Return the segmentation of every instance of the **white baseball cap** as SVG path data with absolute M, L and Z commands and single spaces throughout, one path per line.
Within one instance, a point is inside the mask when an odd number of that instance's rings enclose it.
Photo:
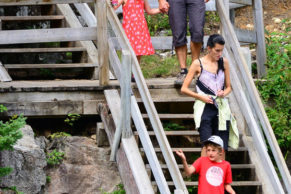
M 208 142 L 211 142 L 220 146 L 223 148 L 224 148 L 223 144 L 223 140 L 218 136 L 214 135 L 212 136 L 205 141 L 204 140 L 204 144 Z

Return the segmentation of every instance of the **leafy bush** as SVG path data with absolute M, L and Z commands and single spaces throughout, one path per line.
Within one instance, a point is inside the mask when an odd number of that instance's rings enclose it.
M 266 112 L 268 116 L 273 129 L 276 136 L 279 144 L 283 152 L 288 153 L 288 151 L 291 151 L 291 132 L 290 113 L 291 101 L 290 97 L 291 77 L 291 57 L 291 40 L 290 36 L 286 33 L 267 33 L 267 49 L 266 47 L 267 55 L 267 75 L 263 78 L 267 81 L 257 84 L 262 98 L 266 107 Z
M 170 122 L 168 123 L 163 123 L 164 129 L 165 131 L 180 130 L 184 130 L 185 128 L 185 127 L 180 125 L 176 123 L 172 123 Z
M 58 152 L 55 148 L 54 150 L 48 153 L 47 152 L 47 156 L 46 160 L 48 164 L 49 165 L 53 166 L 61 164 L 62 160 L 64 159 L 65 153 L 63 152 Z
M 102 190 L 101 188 L 102 194 L 126 194 L 125 189 L 124 191 L 124 186 L 122 184 L 118 184 L 117 186 L 116 184 L 117 190 L 114 191 L 110 193 L 102 191 Z
M 71 136 L 71 135 L 65 132 L 57 132 L 55 133 L 54 133 L 48 136 L 48 137 L 52 139 L 57 138 L 63 137 L 67 137 Z
M 1 121 L 0 122 L 0 151 L 7 150 L 12 150 L 13 148 L 13 144 L 14 146 L 18 139 L 22 138 L 22 133 L 20 129 L 21 128 L 26 124 L 25 120 L 27 119 L 21 115 L 20 116 L 14 115 L 12 118 L 5 122 Z M 12 170 L 11 168 L 7 167 L 1 167 L 0 170 L 0 177 L 2 177 L 9 174 Z M 0 112 L 4 112 L 7 111 L 7 108 L 5 107 L 6 106 L 0 105 Z
M 76 121 L 80 119 L 80 115 L 76 113 L 71 113 L 70 115 L 69 113 L 67 117 L 64 121 L 64 122 L 71 126 L 73 126 Z

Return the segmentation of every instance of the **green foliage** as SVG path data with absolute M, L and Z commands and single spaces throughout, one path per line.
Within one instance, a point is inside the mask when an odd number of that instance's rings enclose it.
M 268 116 L 273 129 L 276 136 L 279 144 L 283 152 L 287 152 L 291 150 L 291 132 L 290 113 L 291 101 L 290 97 L 291 77 L 291 40 L 290 36 L 286 33 L 267 33 L 268 37 L 266 38 L 267 44 L 267 71 L 267 75 L 263 78 L 267 81 L 257 84 L 262 98 L 266 107 L 266 112 Z
M 180 69 L 179 65 L 178 64 L 176 56 L 171 56 L 163 59 L 157 55 L 152 55 L 148 56 L 144 56 L 141 58 L 141 62 L 140 64 L 143 74 L 145 78 L 164 77 L 170 77 L 175 76 L 179 73 Z M 187 60 L 187 64 L 190 64 L 191 62 L 191 57 L 188 57 Z
M 46 183 L 50 183 L 51 181 L 51 176 L 46 176 Z
M 123 184 L 119 184 L 115 186 L 118 188 L 114 191 L 110 193 L 106 192 L 105 192 L 101 189 L 102 194 L 126 194 L 126 192 L 125 192 Z
M 71 126 L 73 126 L 75 122 L 79 120 L 80 119 L 80 115 L 76 113 L 71 113 L 73 114 L 68 114 L 67 118 L 64 120 L 64 122 Z
M 0 168 L 0 177 L 6 176 L 6 175 L 10 174 L 13 170 L 14 169 L 7 167 L 3 167 L 5 168 Z
M 2 190 L 8 190 L 16 192 L 14 193 L 17 194 L 25 194 L 23 192 L 19 191 L 18 190 L 15 186 L 11 186 L 13 187 L 6 188 Z
M 0 113 L 3 112 L 7 111 L 7 108 L 1 104 L 0 105 Z
M 149 31 L 151 36 L 157 36 L 161 30 L 166 31 L 166 36 L 171 36 L 172 34 L 169 23 L 168 15 L 166 14 L 149 15 L 145 14 L 145 16 L 148 26 Z
M 63 152 L 59 152 L 55 149 L 49 153 L 47 153 L 47 157 L 46 160 L 48 164 L 49 165 L 53 166 L 61 164 L 63 159 L 64 159 L 65 153 Z
M 186 128 L 185 127 L 178 124 L 177 123 L 173 123 L 169 122 L 170 123 L 163 123 L 164 129 L 166 131 L 178 130 L 182 130 Z
M 58 138 L 63 137 L 67 137 L 71 136 L 71 135 L 65 132 L 58 132 L 54 133 L 48 136 L 50 139 Z

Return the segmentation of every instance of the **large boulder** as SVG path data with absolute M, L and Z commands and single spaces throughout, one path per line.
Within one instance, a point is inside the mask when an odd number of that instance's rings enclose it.
M 49 151 L 55 149 L 59 152 L 65 152 L 65 157 L 61 165 L 48 168 L 47 173 L 51 180 L 46 189 L 46 193 L 63 194 L 63 193 L 78 194 L 93 194 L 97 193 L 110 192 L 114 190 L 116 185 L 121 182 L 117 167 L 114 163 L 109 162 L 110 148 L 98 148 L 95 140 L 85 137 L 67 137 L 54 139 L 48 147 Z
M 4 151 L 0 152 L 0 166 L 10 167 L 13 168 L 13 172 L 5 177 L 1 178 L 0 187 L 7 187 L 16 186 L 16 188 L 26 194 L 33 194 L 40 193 L 42 189 L 46 183 L 46 176 L 44 168 L 47 165 L 44 150 L 39 147 L 35 142 L 33 130 L 30 126 L 27 125 L 21 129 L 23 136 L 16 144 L 13 151 Z

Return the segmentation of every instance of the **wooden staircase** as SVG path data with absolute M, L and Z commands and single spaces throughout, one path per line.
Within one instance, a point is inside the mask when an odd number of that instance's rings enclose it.
M 88 41 L 55 41 L 49 42 L 46 36 L 36 30 L 52 30 L 53 35 L 58 29 L 75 27 L 74 24 L 83 27 L 78 20 L 71 21 L 72 19 L 63 15 L 69 12 L 73 12 L 71 8 L 63 5 L 45 5 L 20 5 L 18 2 L 10 3 L 9 6 L 0 6 L 0 29 L 17 38 L 17 36 L 26 37 L 31 33 L 35 33 L 36 39 L 40 39 L 39 41 L 31 39 L 24 43 L 4 44 L 0 45 L 0 61 L 3 65 L 2 72 L 7 71 L 9 77 L 5 79 L 3 77 L 2 81 L 19 80 L 43 80 L 66 79 L 96 79 L 97 60 L 96 56 L 92 56 L 92 53 L 88 53 L 89 49 L 95 48 L 94 52 L 98 53 L 93 43 Z M 71 34 L 64 34 L 60 33 L 64 36 L 71 36 Z M 44 41 L 40 40 L 43 36 Z
M 165 132 L 165 133 L 173 151 L 178 149 L 182 149 L 186 156 L 189 164 L 192 164 L 194 160 L 200 156 L 201 146 L 199 139 L 199 132 L 195 129 L 195 125 L 193 119 L 193 102 L 184 97 L 178 97 L 178 95 L 172 95 L 178 98 L 173 98 L 168 101 L 161 101 L 153 99 L 161 120 L 164 125 L 169 129 L 173 125 L 173 129 Z M 258 194 L 262 193 L 262 182 L 257 178 L 255 165 L 251 162 L 247 147 L 245 147 L 244 143 L 241 139 L 239 148 L 236 150 L 230 148 L 226 155 L 226 160 L 230 162 L 232 167 L 233 179 L 232 186 L 238 194 L 243 194 L 247 193 L 254 194 Z M 161 149 L 159 148 L 150 124 L 147 120 L 145 122 L 148 127 L 148 132 L 151 137 L 153 144 L 156 145 L 155 150 L 159 159 L 169 187 L 173 189 L 173 183 L 166 164 L 165 164 L 161 153 Z M 194 175 L 189 178 L 184 175 L 183 170 L 183 166 L 178 156 L 176 160 L 183 176 L 187 187 L 190 193 L 197 193 L 198 180 L 198 176 Z M 139 102 L 140 109 L 143 110 L 142 102 Z M 175 129 L 179 127 L 187 126 L 184 128 L 179 130 Z M 138 133 L 135 131 L 136 138 L 138 142 Z M 140 147 L 141 154 L 145 150 L 141 147 Z M 150 173 L 150 167 L 148 164 L 146 166 Z M 156 185 L 154 179 L 152 179 L 152 184 Z M 145 119 L 148 118 L 146 114 L 143 114 Z M 240 136 L 242 137 L 244 133 L 240 132 Z M 146 164 L 146 157 L 145 162 Z

